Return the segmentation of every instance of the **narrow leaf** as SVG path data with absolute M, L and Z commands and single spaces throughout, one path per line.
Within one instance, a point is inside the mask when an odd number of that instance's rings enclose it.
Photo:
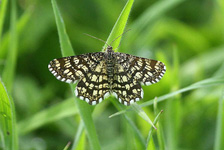
M 120 44 L 121 38 L 115 39 L 119 36 L 121 36 L 124 31 L 125 27 L 127 23 L 128 18 L 131 11 L 132 5 L 133 7 L 134 0 L 128 0 L 128 1 L 122 11 L 113 28 L 107 40 L 107 41 L 108 44 L 112 44 L 111 47 L 112 45 L 115 49 L 118 48 L 119 44 Z M 107 46 L 107 44 L 105 44 L 103 48 L 103 52 Z M 111 43 L 112 41 L 114 42 L 112 43 Z M 114 41 L 112 40 L 116 40 Z
M 150 131 L 149 131 L 146 143 L 146 150 L 148 147 L 148 145 L 151 139 L 152 135 L 152 133 L 155 128 L 153 128 L 153 125 L 150 129 Z M 159 118 L 163 111 L 162 109 L 156 117 L 153 123 L 154 125 L 158 122 Z
M 1 145 L 0 149 L 2 148 L 5 150 L 17 150 L 18 148 L 18 139 L 16 130 L 15 111 L 14 105 L 13 101 L 8 94 L 6 89 L 1 80 L 0 81 L 0 120 L 0 139 Z
M 91 149 L 98 150 L 100 149 L 100 146 L 99 141 L 97 136 L 96 131 L 91 114 L 93 109 L 92 106 L 91 106 L 85 102 L 80 100 L 75 100 L 76 104 L 79 110 L 80 115 L 83 121 L 89 141 Z M 74 53 L 70 43 L 70 41 L 66 32 L 65 26 L 63 20 L 63 19 L 60 14 L 58 7 L 55 0 L 52 0 L 52 5 L 54 12 L 56 22 L 59 36 L 61 48 L 62 55 L 65 57 L 65 56 L 74 55 Z M 75 88 L 75 86 L 71 84 L 71 88 L 74 94 Z
M 208 78 L 210 79 L 206 79 L 195 83 L 191 85 L 181 89 L 174 92 L 169 93 L 165 95 L 158 97 L 157 101 L 160 102 L 172 97 L 178 94 L 192 90 L 200 88 L 203 88 L 213 86 L 222 85 L 224 83 L 224 79 L 222 78 Z M 120 115 L 124 113 L 128 110 L 132 110 L 131 109 L 130 107 L 125 110 L 120 111 L 111 115 L 110 118 L 115 116 Z M 154 99 L 150 100 L 139 105 L 142 107 L 145 107 L 153 104 L 153 100 Z
M 134 111 L 136 111 L 136 113 L 146 121 L 155 129 L 157 129 L 154 125 L 150 119 L 140 106 L 137 104 L 135 103 L 131 105 Z
M 224 149 L 224 142 L 223 144 L 224 138 L 224 91 L 223 89 L 222 94 L 219 100 L 218 107 L 217 121 L 216 126 L 216 132 L 215 139 L 214 150 L 219 150 Z
M 3 28 L 4 18 L 5 20 L 6 11 L 8 0 L 2 0 L 1 2 L 0 0 L 1 5 L 0 3 L 0 46 L 1 44 L 1 40 Z
M 78 112 L 75 106 L 74 99 L 75 98 L 70 98 L 49 108 L 37 113 L 29 118 L 25 119 L 18 123 L 18 133 L 21 134 L 25 134 L 28 132 L 30 132 L 48 123 L 54 122 L 61 119 L 65 117 L 71 116 L 77 114 Z
M 6 60 L 6 64 L 3 71 L 2 80 L 4 81 L 5 85 L 6 86 L 8 91 L 11 91 L 12 86 L 14 77 L 16 64 L 17 54 L 17 40 L 16 23 L 16 2 L 17 1 L 13 0 L 11 2 L 11 8 L 10 25 L 10 45 L 8 53 L 8 56 Z

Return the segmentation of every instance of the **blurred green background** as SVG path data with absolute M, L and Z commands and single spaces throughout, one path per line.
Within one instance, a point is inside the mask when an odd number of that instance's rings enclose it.
M 19 148 L 23 150 L 63 149 L 67 143 L 71 142 L 69 149 L 71 149 L 75 139 L 80 138 L 77 149 L 90 149 L 89 141 L 84 130 L 79 130 L 81 120 L 74 101 L 79 99 L 72 98 L 72 92 L 68 84 L 58 81 L 48 70 L 47 66 L 52 59 L 61 57 L 59 38 L 51 2 L 47 0 L 17 0 L 16 5 L 16 27 L 17 43 L 13 43 L 10 33 L 12 29 L 12 0 L 6 6 L 5 19 L 1 19 L 3 26 L 0 41 L 0 74 L 2 79 L 7 61 L 11 52 L 9 48 L 15 46 L 16 54 L 14 51 L 15 69 L 12 79 L 12 87 L 5 85 L 9 95 L 11 95 L 14 102 Z M 139 56 L 159 60 L 165 63 L 167 67 L 167 72 L 161 81 L 154 85 L 142 87 L 145 91 L 144 99 L 137 104 L 145 103 L 156 97 L 175 92 L 195 83 L 214 78 L 223 79 L 224 47 L 224 2 L 219 0 L 135 0 L 125 29 L 132 29 L 122 37 L 121 45 L 117 51 Z M 188 150 L 199 149 L 203 150 L 218 149 L 224 149 L 223 124 L 224 107 L 222 103 L 224 86 L 222 82 L 213 83 L 181 94 L 177 94 L 158 103 L 158 111 L 164 110 L 159 120 L 163 148 L 158 138 L 158 132 L 154 130 L 151 142 L 151 149 Z M 123 0 L 56 0 L 65 24 L 67 32 L 76 55 L 85 53 L 101 51 L 104 43 L 84 35 L 83 33 L 87 33 L 99 38 L 106 40 L 127 1 Z M 94 122 L 101 148 L 105 150 L 143 149 L 136 139 L 136 135 L 122 115 L 111 118 L 107 118 L 118 111 L 110 97 L 95 107 L 93 114 Z M 131 111 L 127 113 L 143 138 L 146 139 L 151 126 L 134 112 Z M 153 106 L 142 107 L 146 114 L 154 121 L 155 115 Z M 2 0 L 0 4 L 1 12 L 5 2 Z M 0 149 L 5 147 L 1 143 Z M 77 131 L 81 132 L 79 136 Z

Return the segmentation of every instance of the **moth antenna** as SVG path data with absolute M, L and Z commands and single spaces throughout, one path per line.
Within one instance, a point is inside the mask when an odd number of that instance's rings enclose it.
M 125 31 L 120 35 L 113 40 L 110 44 L 111 46 L 113 42 L 119 38 L 126 33 L 132 29 L 129 29 Z M 120 44 L 119 45 L 120 47 Z
M 101 39 L 86 33 L 82 33 L 88 36 L 98 40 L 105 43 L 106 44 L 108 45 L 106 46 L 110 46 L 107 42 Z

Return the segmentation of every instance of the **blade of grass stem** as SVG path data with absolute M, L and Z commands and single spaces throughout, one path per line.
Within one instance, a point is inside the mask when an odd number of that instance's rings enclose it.
M 164 127 L 166 128 L 167 141 L 167 145 L 168 149 L 177 149 L 178 140 L 179 140 L 177 136 L 178 136 L 180 117 L 180 109 L 181 111 L 180 104 L 180 94 L 178 94 L 166 101 L 166 104 L 165 123 Z M 175 81 L 170 85 L 172 85 L 170 91 L 171 89 L 171 92 L 177 91 L 179 88 L 179 74 L 178 76 L 179 68 L 179 63 L 177 51 L 174 47 L 173 54 L 173 65 L 172 69 L 170 69 L 172 74 L 171 76 L 171 80 L 169 81 Z
M 139 18 L 135 20 L 131 26 L 132 31 L 129 36 L 128 40 L 131 44 L 138 36 L 140 32 L 141 32 L 147 27 L 155 23 L 155 20 L 161 18 L 159 17 L 165 14 L 170 10 L 177 6 L 179 4 L 185 1 L 183 0 L 173 0 L 171 1 L 159 1 L 155 3 L 155 4 L 151 6 L 145 11 L 144 12 Z M 149 32 L 145 32 L 146 34 Z
M 83 133 L 84 129 L 84 125 L 82 121 L 81 121 L 79 125 L 78 129 L 76 133 L 76 135 L 74 139 L 74 143 L 72 147 L 72 150 L 76 150 L 77 148 L 77 150 L 84 149 L 84 144 L 82 149 L 81 147 L 80 149 L 79 145 L 82 137 L 82 135 L 84 132 Z
M 12 86 L 14 77 L 16 64 L 17 54 L 17 40 L 16 23 L 16 0 L 12 0 L 11 3 L 11 7 L 10 24 L 10 45 L 7 58 L 6 60 L 6 64 L 3 71 L 2 78 L 3 81 L 8 91 L 11 91 Z
M 136 136 L 138 141 L 139 141 L 141 147 L 144 148 L 145 142 L 144 138 L 140 132 L 139 130 L 134 123 L 127 114 L 124 114 L 124 117 L 133 130 L 133 132 L 134 132 Z M 124 106 L 120 104 L 117 100 L 112 100 L 112 102 L 117 109 L 118 110 L 123 110 L 124 108 Z M 111 118 L 110 115 L 109 118 Z
M 131 105 L 132 109 L 141 117 L 146 121 L 153 127 L 156 129 L 157 129 L 154 125 L 153 123 L 147 115 L 138 104 L 135 103 Z
M 75 108 L 74 97 L 70 98 L 49 108 L 35 114 L 29 118 L 25 119 L 18 123 L 18 132 L 21 136 L 21 134 L 25 134 L 34 130 L 48 123 L 53 122 L 54 122 L 63 118 L 66 117 L 74 115 L 78 113 L 76 106 Z
M 26 25 L 28 24 L 33 12 L 32 9 L 27 9 L 20 18 L 17 19 L 16 30 L 17 36 L 18 38 L 20 34 L 25 30 L 27 26 Z M 0 58 L 4 57 L 7 52 L 8 52 L 8 47 L 11 45 L 9 44 L 11 39 L 10 38 L 10 32 L 6 32 L 3 37 L 2 40 L 1 44 L 0 45 Z
M 101 149 L 100 146 L 98 138 L 96 132 L 95 126 L 93 122 L 93 119 L 91 115 L 93 110 L 92 106 L 91 106 L 85 102 L 80 100 L 75 100 L 76 104 L 79 110 L 80 115 L 83 121 L 89 141 L 91 149 L 97 150 Z M 51 0 L 54 13 L 59 36 L 61 48 L 62 55 L 65 57 L 65 56 L 74 55 L 74 53 L 67 34 L 66 31 L 64 23 L 55 0 Z M 72 91 L 75 91 L 75 87 L 76 86 L 72 85 L 71 86 Z M 73 93 L 74 95 L 74 92 Z
M 162 96 L 158 97 L 158 102 L 160 102 L 172 97 L 178 94 L 192 90 L 200 88 L 203 88 L 213 86 L 222 85 L 224 83 L 224 79 L 222 78 L 208 78 L 210 79 L 206 79 L 195 83 L 191 85 L 176 91 L 171 93 L 166 94 Z M 118 112 L 111 115 L 110 118 L 113 117 L 117 116 L 118 115 L 123 114 L 127 111 L 130 111 L 131 109 L 130 107 L 126 109 Z M 140 107 L 144 107 L 149 106 L 153 104 L 153 100 L 153 99 L 146 102 L 139 105 Z
M 15 112 L 14 103 L 11 97 L 9 96 L 5 86 L 3 84 L 1 80 L 0 81 L 0 120 L 0 140 L 1 144 L 0 144 L 4 150 L 17 150 L 18 148 L 18 140 L 16 128 L 16 123 Z
M 71 144 L 71 142 L 68 142 L 64 149 L 62 150 L 68 150 L 68 149 Z
M 152 135 L 153 129 L 154 131 L 153 125 L 150 129 L 149 134 L 148 132 L 148 136 L 146 142 L 145 149 L 147 150 L 149 142 L 150 142 Z M 159 118 L 163 111 L 164 110 L 161 110 L 156 117 L 153 123 L 154 125 L 158 122 Z
M 156 125 L 158 130 L 157 131 L 157 138 L 159 146 L 159 148 L 160 150 L 164 150 L 165 148 L 165 143 L 163 135 L 163 134 L 162 130 L 163 132 L 162 124 L 158 121 Z M 157 103 L 157 96 L 154 100 L 154 106 L 153 104 L 154 108 L 154 113 L 155 115 L 158 114 Z
M 114 41 L 113 40 L 116 38 L 124 33 L 125 26 L 126 26 L 129 15 L 131 11 L 132 5 L 133 7 L 134 0 L 128 0 L 125 6 L 120 14 L 120 15 L 117 20 L 107 40 L 108 45 L 109 44 L 113 41 L 113 42 L 111 46 L 115 48 L 115 52 L 119 46 L 121 39 L 121 37 L 117 39 Z M 102 51 L 106 50 L 107 44 L 105 44 Z
M 0 3 L 1 3 L 0 6 L 0 44 L 1 46 L 1 42 L 2 32 L 3 26 L 6 13 L 6 11 L 8 0 L 2 0 Z
M 223 144 L 224 136 L 224 88 L 222 91 L 222 94 L 219 100 L 218 107 L 218 112 L 217 116 L 216 129 L 215 139 L 214 144 L 215 142 L 214 146 L 214 150 L 219 150 L 224 149 L 224 142 Z

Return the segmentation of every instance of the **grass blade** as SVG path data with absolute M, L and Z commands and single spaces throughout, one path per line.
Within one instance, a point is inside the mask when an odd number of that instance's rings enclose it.
M 149 131 L 146 143 L 146 148 L 145 146 L 146 150 L 148 149 L 148 145 L 150 142 L 152 135 L 153 129 L 154 131 L 153 125 L 150 129 L 150 131 Z M 154 125 L 158 122 L 159 118 L 163 111 L 162 109 L 156 117 L 153 123 Z
M 78 113 L 78 112 L 75 106 L 74 99 L 75 98 L 70 98 L 49 108 L 50 109 L 46 109 L 34 115 L 29 118 L 22 121 L 18 123 L 18 133 L 21 134 L 26 134 L 26 133 L 36 129 L 48 123 L 56 121 L 68 116 L 74 115 Z
M 154 125 L 153 123 L 147 115 L 138 104 L 135 103 L 131 105 L 133 110 L 141 117 L 150 124 L 153 128 L 157 129 Z
M 145 143 L 144 137 L 143 136 L 140 132 L 138 128 L 137 128 L 135 124 L 127 114 L 124 114 L 125 121 L 127 121 L 130 126 L 135 134 L 137 139 L 139 142 L 141 147 L 143 148 Z M 117 110 L 121 110 L 120 111 L 124 109 L 124 106 L 120 104 L 117 100 L 114 100 L 112 101 L 114 105 L 117 109 Z M 110 118 L 114 116 L 109 116 L 109 118 Z
M 17 1 L 13 0 L 11 2 L 11 8 L 10 25 L 10 45 L 8 53 L 8 58 L 7 56 L 6 64 L 4 68 L 2 76 L 2 80 L 3 80 L 8 91 L 11 91 L 12 86 L 14 77 L 16 64 L 17 54 L 17 40 L 16 23 L 16 2 Z
M 68 142 L 64 149 L 62 150 L 68 150 L 69 146 L 70 148 L 71 142 Z
M 17 37 L 18 37 L 23 33 L 26 28 L 33 13 L 32 14 L 32 10 L 29 9 L 25 11 L 22 16 L 19 16 L 21 17 L 17 19 L 16 29 Z M 4 56 L 6 55 L 8 51 L 8 47 L 11 45 L 9 44 L 11 39 L 10 39 L 11 37 L 10 32 L 7 32 L 3 35 L 2 40 L 0 44 L 0 58 L 6 57 Z M 18 54 L 20 54 L 19 52 Z
M 101 148 L 100 147 L 99 141 L 97 136 L 96 131 L 91 114 L 92 114 L 92 106 L 91 106 L 85 102 L 80 100 L 75 100 L 76 104 L 79 110 L 80 115 L 83 121 L 89 141 L 91 149 L 97 150 Z M 62 54 L 65 58 L 65 56 L 74 55 L 74 54 L 70 41 L 66 32 L 65 26 L 63 20 L 63 19 L 61 16 L 55 0 L 52 0 L 52 5 L 54 12 L 56 23 L 57 25 L 60 42 Z M 72 91 L 74 91 L 76 86 L 72 85 L 71 86 Z
M 111 44 L 112 41 L 123 33 L 126 25 L 127 23 L 128 18 L 131 11 L 132 5 L 133 7 L 134 0 L 128 0 L 128 1 L 122 11 L 113 28 L 107 40 L 107 43 L 110 44 Z M 116 39 L 114 42 L 113 42 L 111 46 L 115 48 L 115 49 L 118 48 L 121 40 L 121 38 Z M 103 48 L 103 52 L 107 46 L 106 43 Z
M 1 41 L 2 33 L 3 25 L 5 17 L 6 11 L 8 0 L 4 0 L 0 2 L 1 3 L 0 8 L 0 44 L 1 46 Z
M 83 122 L 80 122 L 77 132 L 75 138 L 74 143 L 72 147 L 72 150 L 77 150 L 75 149 L 79 150 L 84 149 L 84 145 L 86 144 L 80 144 L 80 141 L 82 141 L 82 137 L 85 136 L 83 131 L 85 130 L 83 130 L 84 128 Z
M 132 30 L 130 34 L 129 33 L 129 38 L 125 39 L 129 41 L 129 43 L 139 43 L 137 42 L 136 41 L 136 37 L 137 37 L 142 40 L 145 38 L 139 38 L 140 33 L 141 33 L 141 37 L 147 37 L 148 32 L 144 32 L 146 31 L 143 29 L 147 28 L 152 25 L 157 21 L 154 21 L 160 18 L 170 10 L 172 9 L 181 3 L 185 1 L 183 0 L 173 0 L 171 1 L 159 1 L 155 3 L 155 4 L 151 6 L 145 11 L 144 12 L 141 16 L 132 23 L 131 28 Z M 143 33 L 140 32 L 144 31 Z
M 217 121 L 216 126 L 216 132 L 214 146 L 214 150 L 219 150 L 224 149 L 224 142 L 223 144 L 224 136 L 224 91 L 223 89 L 222 94 L 219 100 L 218 107 Z
M 157 131 L 157 136 L 159 148 L 161 150 L 165 150 L 165 143 L 163 131 L 162 124 L 159 122 L 158 121 L 156 125 L 158 130 Z M 155 115 L 158 114 L 157 103 L 157 96 L 154 100 L 154 113 Z M 160 111 L 163 112 L 163 110 Z
M 204 88 L 207 87 L 220 85 L 224 84 L 224 79 L 219 77 L 220 78 L 211 78 L 200 81 L 195 83 L 191 85 L 171 93 L 158 97 L 157 102 L 160 102 L 172 97 L 178 94 L 192 90 L 200 88 Z M 150 100 L 139 105 L 142 107 L 145 107 L 153 104 L 153 100 L 154 99 Z M 127 110 L 123 110 L 118 112 L 111 115 L 110 118 L 115 116 L 120 115 L 126 112 L 126 111 L 132 109 L 130 108 L 125 109 Z
M 6 89 L 1 80 L 0 81 L 0 120 L 0 139 L 1 145 L 0 149 L 2 148 L 5 150 L 17 150 L 18 148 L 18 139 L 16 129 L 16 125 L 15 112 L 14 103 L 13 101 L 8 94 Z

